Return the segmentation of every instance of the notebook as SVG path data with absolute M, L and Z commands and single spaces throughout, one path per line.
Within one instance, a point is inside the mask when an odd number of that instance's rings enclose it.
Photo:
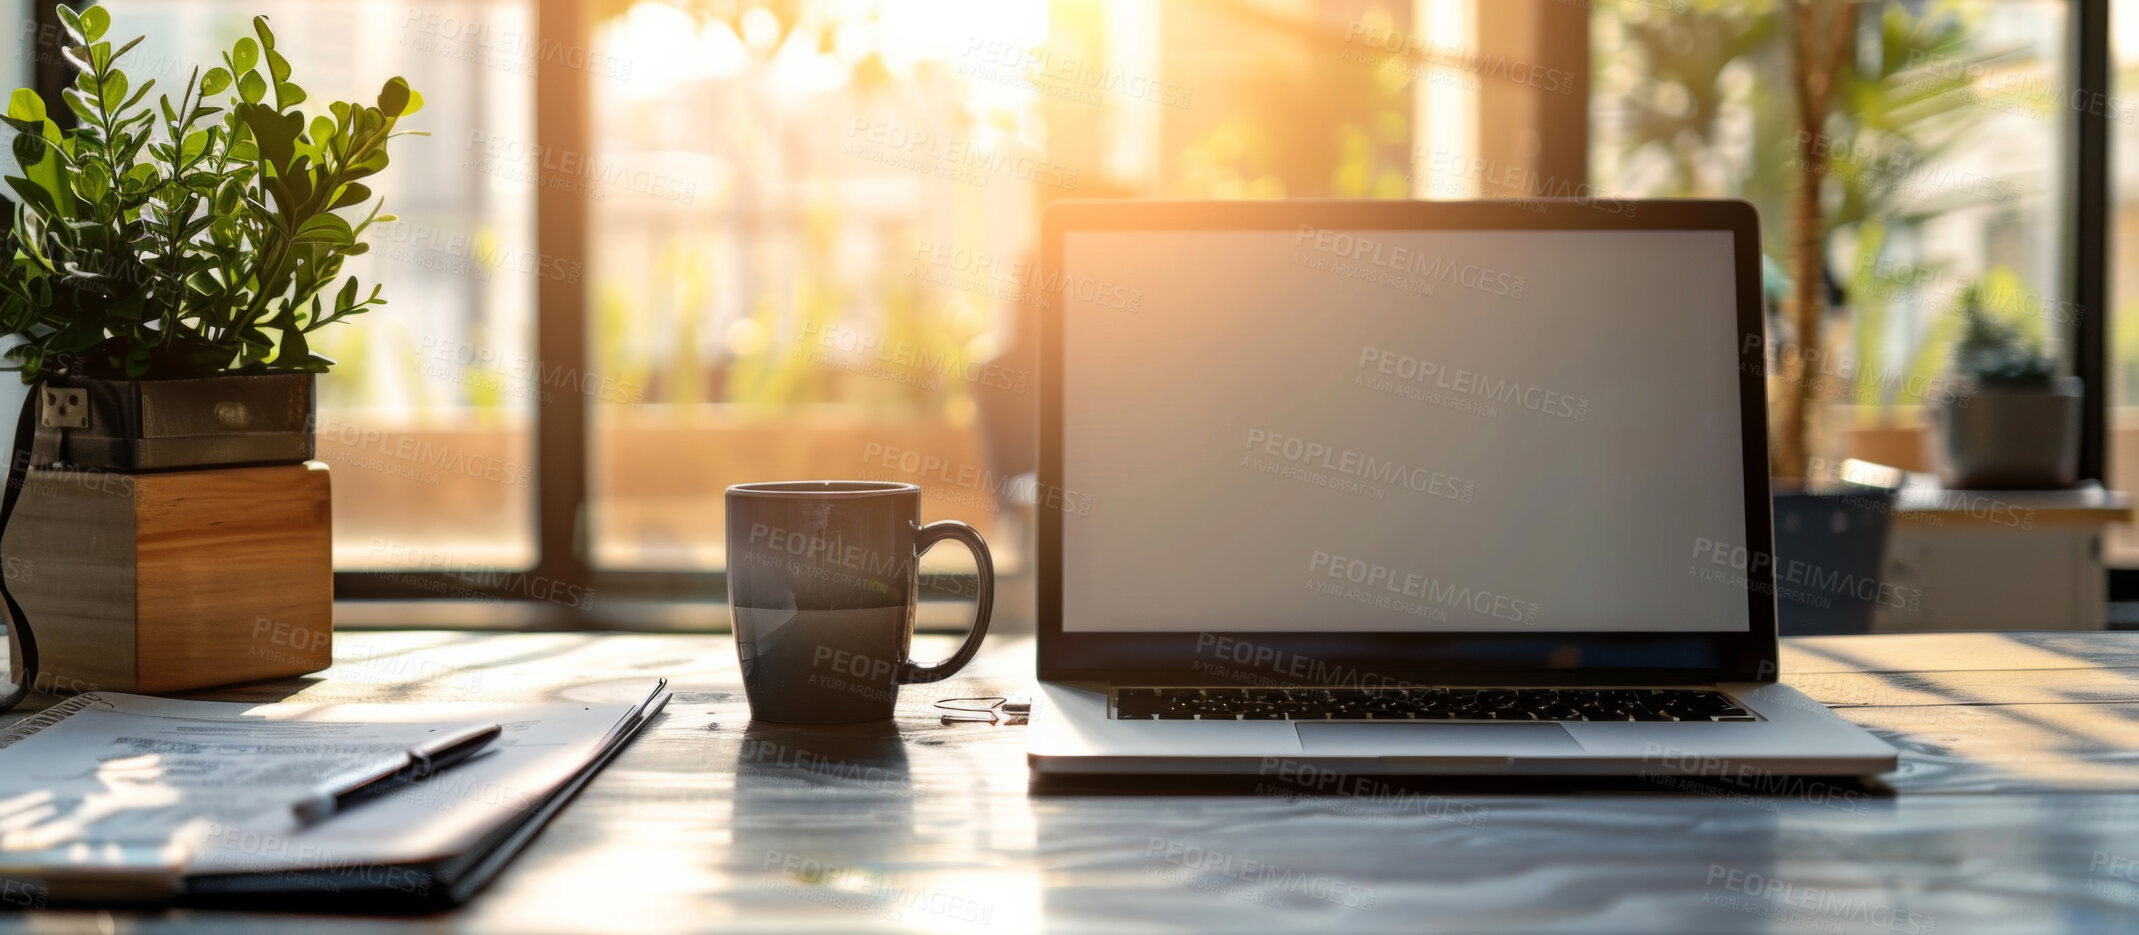
M 15 905 L 69 902 L 299 902 L 311 908 L 346 900 L 370 910 L 454 906 L 478 891 L 559 808 L 668 702 L 665 679 L 638 704 L 256 704 L 173 700 L 114 693 L 84 693 L 0 732 L 0 889 L 18 894 Z M 446 731 L 487 722 L 503 725 L 503 734 L 481 753 L 432 777 L 307 825 L 294 818 L 290 807 L 320 782 Z

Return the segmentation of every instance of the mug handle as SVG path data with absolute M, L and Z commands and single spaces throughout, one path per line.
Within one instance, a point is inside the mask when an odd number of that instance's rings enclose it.
M 955 673 L 971 660 L 977 652 L 987 631 L 992 609 L 994 576 L 990 552 L 981 534 L 968 524 L 952 519 L 923 525 L 917 532 L 915 558 L 917 567 L 920 556 L 936 543 L 948 539 L 956 540 L 969 548 L 977 565 L 976 615 L 971 630 L 962 646 L 944 662 L 931 666 L 918 665 L 910 659 L 902 661 L 898 683 L 922 683 L 939 681 Z

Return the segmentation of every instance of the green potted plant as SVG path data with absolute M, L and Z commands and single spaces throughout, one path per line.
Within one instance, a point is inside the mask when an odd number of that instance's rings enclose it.
M 387 166 L 386 146 L 399 120 L 421 107 L 421 98 L 399 77 L 387 82 L 374 106 L 337 101 L 308 121 L 298 106 L 306 100 L 264 17 L 223 56 L 224 65 L 193 73 L 176 101 L 162 94 L 149 106 L 153 80 L 135 86 L 118 63 L 140 38 L 115 49 L 104 37 L 110 18 L 101 6 L 77 14 L 63 5 L 57 9 L 70 41 L 64 54 L 79 72 L 63 96 L 78 125 L 63 129 L 28 88 L 14 92 L 3 120 L 15 133 L 10 147 L 21 175 L 7 176 L 13 222 L 5 234 L 10 263 L 0 272 L 0 331 L 20 341 L 6 353 L 28 384 L 76 393 L 41 393 L 41 428 L 55 429 L 45 456 L 79 466 L 134 470 L 302 460 L 310 456 L 311 378 L 333 362 L 311 351 L 306 335 L 382 302 L 376 284 L 366 294 L 355 277 L 339 276 L 345 258 L 365 252 L 364 230 L 381 219 L 376 202 L 361 218 L 344 217 L 373 200 L 364 180 Z
M 20 503 L 9 529 L 10 550 L 52 570 L 18 586 L 28 615 L 44 626 L 45 659 L 60 675 L 109 687 L 168 689 L 318 669 L 331 616 L 327 479 L 313 456 L 313 379 L 334 362 L 310 350 L 307 335 L 381 304 L 380 290 L 341 273 L 346 259 L 366 252 L 363 234 L 386 217 L 364 180 L 384 170 L 398 122 L 421 107 L 421 97 L 399 76 L 388 80 L 373 103 L 333 102 L 307 115 L 306 97 L 264 16 L 206 71 L 195 68 L 175 98 L 127 75 L 120 62 L 141 38 L 114 47 L 107 10 L 60 7 L 65 58 L 77 72 L 63 96 L 74 126 L 63 126 L 31 89 L 14 91 L 2 121 L 11 129 L 4 268 L 0 268 L 0 331 L 16 341 L 5 355 L 33 390 L 24 414 L 37 431 Z M 252 632 L 252 644 L 236 645 L 210 626 Z M 256 556 L 262 564 L 237 577 L 227 569 Z M 118 636 L 134 639 L 133 652 L 112 652 Z M 280 644 L 257 645 L 280 628 Z
M 2016 325 L 1991 313 L 1979 282 L 1965 289 L 1959 303 L 1965 329 L 1953 352 L 1953 370 L 1964 391 L 1931 406 L 1930 456 L 1945 486 L 1956 489 L 2058 489 L 2072 486 L 2077 481 L 2082 382 L 2075 376 L 2060 376 L 2058 364 Z

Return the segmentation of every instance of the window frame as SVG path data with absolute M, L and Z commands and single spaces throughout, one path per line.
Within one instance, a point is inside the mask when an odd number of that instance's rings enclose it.
M 2108 444 L 2109 248 L 2112 187 L 2107 108 L 2072 107 L 2072 125 L 2068 130 L 2069 212 L 2074 222 L 2067 230 L 2068 297 L 2079 312 L 2070 324 L 2074 372 L 2083 382 L 2079 469 L 2082 480 L 2105 481 Z M 2074 94 L 2086 102 L 2111 100 L 2113 74 L 2110 23 L 2110 0 L 2068 0 L 2068 23 Z M 2134 582 L 2139 584 L 2139 570 L 2134 570 Z

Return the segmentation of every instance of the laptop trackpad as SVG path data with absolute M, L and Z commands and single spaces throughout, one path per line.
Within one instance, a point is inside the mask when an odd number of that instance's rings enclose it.
M 1494 724 L 1466 723 L 1369 722 L 1299 722 L 1295 726 L 1304 753 L 1361 756 L 1509 756 L 1581 752 L 1584 748 L 1560 725 L 1552 723 Z

